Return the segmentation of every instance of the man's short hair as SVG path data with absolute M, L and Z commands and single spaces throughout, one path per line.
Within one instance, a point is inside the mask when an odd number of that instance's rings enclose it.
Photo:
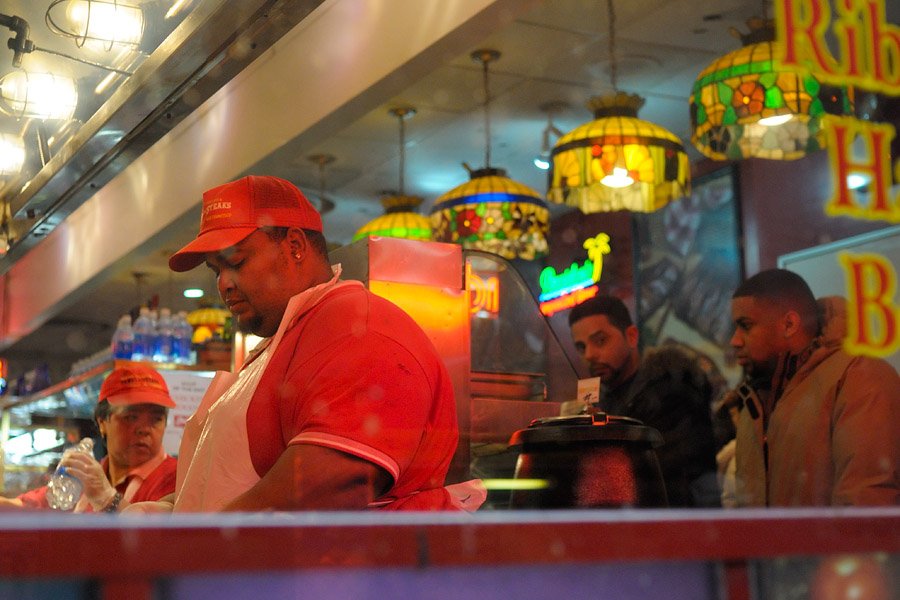
M 569 326 L 588 316 L 597 315 L 606 316 L 609 322 L 615 327 L 623 332 L 629 327 L 633 325 L 633 322 L 629 312 L 622 300 L 617 297 L 610 295 L 600 295 L 589 299 L 573 308 L 569 315 Z
M 819 328 L 819 310 L 814 295 L 808 285 L 802 277 L 794 272 L 783 269 L 768 269 L 760 272 L 744 281 L 733 293 L 732 298 L 749 297 L 765 300 L 778 305 L 785 310 L 794 310 L 800 315 L 805 331 L 814 336 Z
M 308 241 L 314 252 L 327 260 L 328 254 L 327 241 L 322 233 L 311 229 L 302 229 Z M 287 235 L 288 227 L 265 227 L 261 229 L 272 241 L 277 242 L 285 239 Z

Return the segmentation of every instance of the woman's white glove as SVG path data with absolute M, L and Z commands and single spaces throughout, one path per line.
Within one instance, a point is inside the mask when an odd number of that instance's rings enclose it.
M 59 464 L 66 467 L 66 471 L 80 480 L 83 486 L 83 493 L 93 508 L 95 512 L 100 512 L 112 499 L 116 495 L 116 490 L 112 485 L 99 462 L 90 454 L 80 451 L 66 452 Z

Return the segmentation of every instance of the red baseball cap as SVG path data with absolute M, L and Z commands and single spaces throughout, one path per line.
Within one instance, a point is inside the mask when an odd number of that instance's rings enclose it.
M 108 400 L 111 405 L 155 404 L 172 408 L 177 406 L 172 399 L 165 381 L 159 373 L 151 368 L 140 365 L 130 365 L 115 368 L 102 383 L 99 397 L 99 401 Z
M 205 254 L 234 246 L 259 228 L 267 226 L 282 227 L 295 227 L 322 232 L 321 216 L 299 189 L 291 183 L 277 177 L 251 175 L 208 190 L 203 195 L 200 231 L 196 239 L 174 254 L 169 260 L 169 268 L 179 273 L 190 270 L 203 263 Z

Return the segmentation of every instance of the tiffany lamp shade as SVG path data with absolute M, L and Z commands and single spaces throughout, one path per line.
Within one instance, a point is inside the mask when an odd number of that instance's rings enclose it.
M 437 200 L 431 214 L 432 232 L 435 241 L 461 244 L 464 248 L 477 249 L 494 253 L 508 259 L 515 258 L 534 259 L 545 255 L 549 248 L 544 234 L 549 230 L 549 210 L 547 205 L 534 190 L 507 177 L 503 169 L 485 168 L 472 171 L 469 181 L 447 192 Z
M 553 167 L 549 200 L 578 207 L 584 213 L 624 210 L 643 212 L 652 212 L 672 201 L 690 193 L 690 171 L 689 160 L 679 139 L 667 130 L 637 117 L 637 112 L 644 102 L 642 97 L 621 93 L 592 98 L 588 105 L 594 112 L 595 119 L 558 139 L 551 154 Z
M 369 236 L 379 236 L 431 241 L 431 223 L 428 217 L 415 212 L 416 207 L 422 202 L 422 198 L 414 196 L 390 196 L 382 199 L 382 204 L 385 209 L 385 214 L 373 220 L 358 230 L 353 237 L 353 241 Z
M 692 142 L 704 155 L 717 160 L 739 159 L 752 157 L 780 160 L 795 160 L 822 148 L 819 136 L 823 114 L 849 115 L 853 113 L 851 90 L 821 84 L 813 75 L 781 68 L 776 59 L 779 43 L 771 40 L 771 29 L 758 28 L 742 38 L 747 44 L 740 49 L 716 60 L 699 75 L 694 85 L 690 99 L 690 115 L 692 127 Z

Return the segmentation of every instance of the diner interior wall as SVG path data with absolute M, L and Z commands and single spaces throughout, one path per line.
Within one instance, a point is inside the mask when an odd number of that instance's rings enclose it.
M 891 224 L 884 221 L 873 221 L 848 217 L 833 217 L 826 214 L 825 207 L 832 195 L 830 167 L 827 151 L 821 151 L 795 161 L 779 161 L 756 159 L 743 160 L 738 163 L 738 176 L 742 226 L 741 231 L 745 276 L 749 277 L 762 270 L 777 267 L 777 258 L 781 255 L 812 247 L 883 228 Z

